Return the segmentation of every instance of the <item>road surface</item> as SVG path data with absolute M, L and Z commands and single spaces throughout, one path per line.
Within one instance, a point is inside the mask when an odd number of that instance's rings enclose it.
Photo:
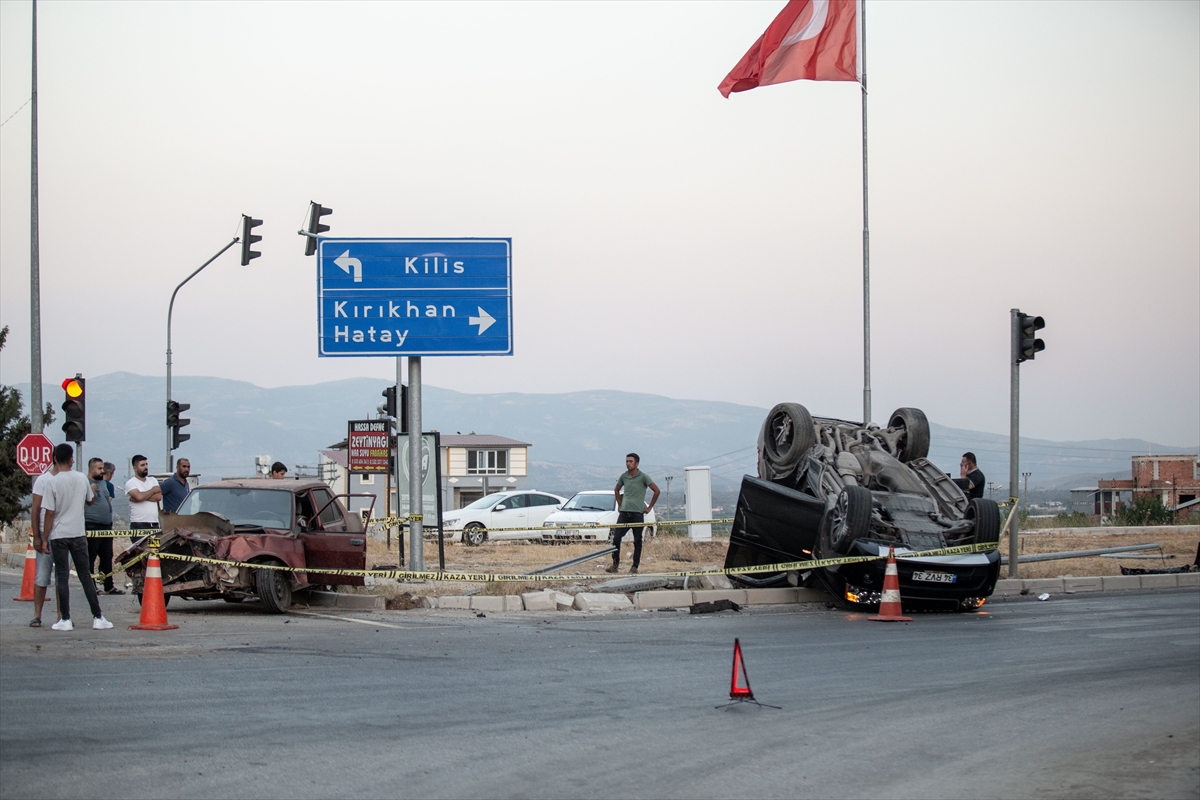
M 255 604 L 173 603 L 169 610 L 177 632 L 128 632 L 137 612 L 130 598 L 103 598 L 117 630 L 66 634 L 26 628 L 31 603 L 14 603 L 19 575 L 4 569 L 0 587 L 0 797 L 862 797 L 1200 797 L 1200 592 L 1191 590 L 1076 595 L 988 603 L 982 614 L 922 614 L 911 624 L 882 624 L 836 610 L 779 608 L 705 615 L 659 612 L 488 615 L 446 611 L 264 615 Z M 742 642 L 752 687 L 759 699 L 783 709 L 713 708 L 728 699 L 733 638 Z M 76 585 L 77 622 L 88 614 Z

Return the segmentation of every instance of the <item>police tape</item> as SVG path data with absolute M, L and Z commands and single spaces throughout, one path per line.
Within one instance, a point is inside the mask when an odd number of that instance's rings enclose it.
M 391 579 L 402 581 L 444 581 L 490 583 L 513 582 L 560 582 L 580 580 L 595 580 L 604 576 L 584 573 L 568 574 L 518 574 L 441 571 L 413 571 L 396 569 L 368 570 L 333 568 L 294 567 L 278 564 L 235 561 L 159 551 L 158 558 L 242 568 L 271 570 L 348 577 L 369 577 Z M 803 572 L 826 567 L 885 560 L 888 554 L 869 556 L 851 556 L 774 563 L 776 564 L 683 571 L 639 573 L 638 578 L 685 578 L 715 575 L 733 575 L 797 571 Z M 986 542 L 975 544 L 900 553 L 895 556 L 899 560 L 973 554 L 998 550 L 998 542 Z

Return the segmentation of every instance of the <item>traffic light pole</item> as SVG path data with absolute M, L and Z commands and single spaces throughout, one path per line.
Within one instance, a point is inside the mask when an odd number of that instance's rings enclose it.
M 173 291 L 169 304 L 167 324 L 166 371 L 166 403 L 170 403 L 172 399 L 172 361 L 171 334 L 173 311 L 173 306 L 178 292 L 183 286 L 225 252 L 240 241 L 239 237 L 235 237 L 212 257 L 181 282 Z M 173 470 L 172 455 L 172 429 L 168 421 L 166 431 L 165 471 L 170 474 Z
M 423 509 L 422 450 L 423 450 L 421 408 L 421 357 L 408 357 L 409 380 L 408 387 L 408 414 L 410 517 L 410 534 L 409 551 L 412 571 L 421 571 L 425 569 L 423 559 Z M 400 397 L 400 360 L 397 356 L 397 396 Z M 439 454 L 430 454 L 434 458 Z
M 1021 332 L 1018 322 L 1020 313 L 1019 309 L 1011 309 L 1010 330 L 1011 345 L 1010 364 L 1011 375 L 1010 382 L 1010 451 L 1009 456 L 1010 500 L 1016 500 L 1019 472 L 1019 456 L 1020 344 Z M 1011 513 L 1009 520 L 1009 579 L 1019 578 L 1019 566 L 1018 562 L 1019 550 L 1018 535 L 1019 521 L 1017 513 Z

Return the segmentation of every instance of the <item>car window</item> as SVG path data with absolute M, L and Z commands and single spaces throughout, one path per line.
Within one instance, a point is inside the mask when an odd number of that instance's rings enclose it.
M 255 525 L 270 528 L 289 529 L 292 524 L 289 493 L 284 491 L 241 488 L 208 488 L 200 487 L 190 492 L 176 512 L 180 514 L 194 514 L 202 511 L 214 513 L 223 517 L 235 525 Z
M 331 493 L 323 489 L 316 489 L 313 493 L 316 507 L 319 511 L 321 524 L 325 527 L 343 524 L 343 518 L 337 504 L 329 502 L 332 498 Z
M 312 519 L 315 512 L 308 492 L 304 492 L 295 495 L 296 515 L 298 519 L 303 518 L 306 524 L 302 527 L 312 528 Z
M 502 498 L 502 504 L 509 509 L 526 508 L 527 504 L 528 495 L 515 494 Z
M 535 494 L 530 496 L 533 505 L 548 506 L 557 505 L 560 501 L 556 498 L 552 496 Z
M 490 509 L 494 504 L 507 495 L 505 492 L 500 492 L 496 493 L 492 493 L 478 499 L 463 507 L 464 509 L 472 509 L 476 510 L 483 509 Z
M 614 495 L 607 493 L 578 493 L 571 498 L 563 505 L 563 510 L 604 511 L 613 511 L 616 507 L 616 501 Z

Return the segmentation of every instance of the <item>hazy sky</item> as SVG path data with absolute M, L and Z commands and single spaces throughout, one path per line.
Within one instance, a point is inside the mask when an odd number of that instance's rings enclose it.
M 42 321 L 44 381 L 119 371 L 163 375 L 167 302 L 174 286 L 236 234 L 241 212 L 263 218 L 263 257 L 242 268 L 233 249 L 181 291 L 174 314 L 176 374 L 224 376 L 274 386 L 394 374 L 395 360 L 317 357 L 315 267 L 298 236 L 310 199 L 334 208 L 331 234 L 345 236 L 509 236 L 514 240 L 514 357 L 425 359 L 425 381 L 461 391 L 561 392 L 601 388 L 757 404 L 796 400 L 822 416 L 861 417 L 861 201 L 860 96 L 857 84 L 796 82 L 722 98 L 715 88 L 784 4 L 766 3 L 42 3 L 39 8 Z M 1009 308 L 1044 315 L 1047 351 L 1022 369 L 1023 434 L 1051 439 L 1137 436 L 1180 446 L 1200 441 L 1200 3 L 871 2 L 868 8 L 874 417 L 911 404 L 946 426 L 1007 431 Z M 0 317 L 13 328 L 0 365 L 0 382 L 29 379 L 29 107 L 0 128 Z M 0 120 L 29 97 L 29 2 L 0 1 Z

